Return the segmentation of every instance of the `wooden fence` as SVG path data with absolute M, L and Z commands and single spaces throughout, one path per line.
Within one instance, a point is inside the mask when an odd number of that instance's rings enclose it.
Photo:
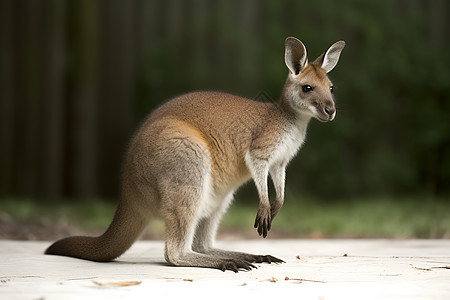
M 404 150 L 413 145 L 417 153 L 409 152 L 400 157 L 409 163 L 391 169 L 373 160 L 372 152 L 389 155 L 378 159 L 396 164 L 396 137 L 408 136 L 400 126 L 391 132 L 383 118 L 394 118 L 407 129 L 416 123 L 418 130 L 438 131 L 441 125 L 428 128 L 413 114 L 392 114 L 393 108 L 408 107 L 394 101 L 377 105 L 385 95 L 380 86 L 386 82 L 399 87 L 398 81 L 403 80 L 403 88 L 388 95 L 408 94 L 409 75 L 417 72 L 399 72 L 397 78 L 386 80 L 386 70 L 377 70 L 386 60 L 391 43 L 401 45 L 391 51 L 405 51 L 406 56 L 420 44 L 427 52 L 420 55 L 431 55 L 436 47 L 446 49 L 449 39 L 449 5 L 445 0 L 343 1 L 165 0 L 1 0 L 0 8 L 0 196 L 25 196 L 57 199 L 63 197 L 115 197 L 118 193 L 121 163 L 129 138 L 146 113 L 168 97 L 194 89 L 221 89 L 253 98 L 262 88 L 276 100 L 287 72 L 283 64 L 283 41 L 286 36 L 295 35 L 307 41 L 308 51 L 316 56 L 332 42 L 342 38 L 348 40 L 338 78 L 343 83 L 337 91 L 345 117 L 330 129 L 314 129 L 316 138 L 309 142 L 313 153 L 308 160 L 302 161 L 305 187 L 317 184 L 311 179 L 319 176 L 332 187 L 352 192 L 371 191 L 387 186 L 387 191 L 399 188 L 400 192 L 423 184 L 425 190 L 439 190 L 449 179 L 445 157 L 450 146 L 442 130 L 435 144 L 421 147 L 412 142 L 403 144 Z M 439 112 L 445 98 L 445 70 L 435 63 L 436 69 L 444 74 L 434 94 L 442 103 L 431 104 L 426 111 Z M 337 165 L 333 169 L 347 174 L 331 171 L 324 175 L 316 165 L 327 159 Z M 417 93 L 410 93 L 409 103 L 423 103 L 412 98 L 427 89 L 428 75 L 422 72 L 423 88 Z M 380 141 L 374 147 L 366 142 L 369 138 Z M 370 95 L 363 101 L 352 101 L 362 95 Z M 367 170 L 373 170 L 372 175 L 362 176 Z M 405 20 L 415 23 L 408 28 Z M 362 127 L 369 128 L 366 132 L 358 131 Z M 393 150 L 385 151 L 390 142 Z M 430 66 L 421 62 L 423 70 Z

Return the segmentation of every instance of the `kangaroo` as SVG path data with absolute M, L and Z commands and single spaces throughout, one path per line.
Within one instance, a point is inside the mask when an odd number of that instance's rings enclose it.
M 132 139 L 123 165 L 120 201 L 112 222 L 104 234 L 98 237 L 75 236 L 58 240 L 46 250 L 46 254 L 61 255 L 101 262 L 113 260 L 125 252 L 141 234 L 151 218 L 162 218 L 165 222 L 165 259 L 170 265 L 212 268 L 237 272 L 256 268 L 255 263 L 283 263 L 281 259 L 268 255 L 259 255 L 221 250 L 214 247 L 214 241 L 219 222 L 232 201 L 234 191 L 252 177 L 259 196 L 259 205 L 254 225 L 260 236 L 266 237 L 273 220 L 284 203 L 285 170 L 288 163 L 298 151 L 304 141 L 308 123 L 312 117 L 324 122 L 332 121 L 336 115 L 332 84 L 327 75 L 336 65 L 345 45 L 343 41 L 336 42 L 313 62 L 308 62 L 306 48 L 300 40 L 289 36 L 285 42 L 285 65 L 290 70 L 280 98 L 277 103 L 264 103 L 220 92 L 193 92 L 175 98 L 165 103 L 150 114 Z M 267 183 L 269 174 L 275 186 L 276 196 L 272 204 L 269 200 Z

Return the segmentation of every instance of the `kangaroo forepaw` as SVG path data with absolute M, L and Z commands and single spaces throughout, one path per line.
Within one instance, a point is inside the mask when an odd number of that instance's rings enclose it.
M 271 204 L 271 220 L 273 220 L 278 213 L 280 209 L 282 206 L 283 202 L 281 201 L 273 201 Z
M 271 217 L 271 211 L 270 207 L 267 208 L 263 207 L 259 207 L 257 215 L 255 221 L 254 228 L 257 228 L 258 233 L 261 237 L 261 234 L 264 238 L 268 235 L 267 234 L 271 227 L 272 218 Z
M 254 268 L 255 270 L 257 267 L 251 263 L 242 260 L 238 260 L 230 259 L 228 260 L 224 260 L 224 261 L 218 268 L 224 272 L 227 270 L 230 270 L 236 273 L 240 270 L 243 270 L 250 271 Z

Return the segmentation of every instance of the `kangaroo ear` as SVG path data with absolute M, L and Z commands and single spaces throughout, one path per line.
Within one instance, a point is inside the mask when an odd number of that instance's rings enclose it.
M 345 46 L 345 42 L 343 41 L 338 41 L 328 48 L 328 50 L 318 57 L 313 63 L 322 67 L 326 72 L 327 73 L 331 71 L 336 65 L 339 59 L 340 55 L 342 51 Z
M 290 71 L 294 75 L 298 75 L 307 65 L 307 54 L 306 49 L 303 43 L 299 40 L 293 37 L 288 37 L 285 41 L 285 62 Z

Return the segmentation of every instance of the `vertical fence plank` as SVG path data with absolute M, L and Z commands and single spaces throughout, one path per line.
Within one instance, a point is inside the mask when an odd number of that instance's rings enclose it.
M 239 57 L 239 70 L 238 75 L 239 81 L 246 86 L 246 90 L 249 91 L 253 90 L 252 94 L 246 96 L 251 97 L 255 96 L 262 87 L 258 85 L 261 81 L 262 68 L 259 43 L 261 35 L 259 31 L 261 28 L 260 24 L 261 8 L 261 1 L 257 0 L 250 0 L 240 3 L 237 7 L 239 19 L 239 24 L 241 28 L 242 37 L 240 45 L 247 44 L 247 46 L 241 49 Z
M 64 152 L 63 137 L 65 125 L 63 121 L 65 106 L 64 91 L 66 70 L 65 65 L 65 57 L 66 49 L 65 45 L 66 21 L 65 14 L 66 0 L 49 0 L 45 1 L 43 43 L 43 55 L 42 59 L 45 66 L 42 71 L 43 89 L 41 110 L 42 122 L 42 127 L 41 138 L 42 136 L 40 163 L 40 188 L 39 195 L 45 198 L 55 199 L 62 196 L 63 188 L 63 180 L 64 176 L 63 169 Z
M 98 152 L 97 156 L 99 175 L 99 187 L 103 195 L 116 196 L 118 192 L 121 164 L 132 128 L 132 110 L 133 106 L 134 54 L 134 1 L 109 1 L 102 8 L 100 63 L 99 94 L 99 104 L 98 117 L 100 121 L 98 136 Z
M 93 197 L 96 193 L 97 178 L 96 157 L 98 144 L 96 138 L 98 99 L 97 89 L 98 63 L 98 1 L 82 0 L 73 2 L 71 9 L 73 15 L 73 33 L 71 48 L 71 88 L 69 92 L 68 119 L 68 148 L 67 166 L 69 170 L 68 179 L 68 194 L 80 197 Z
M 13 45 L 14 41 L 14 0 L 5 0 L 0 2 L 0 145 L 0 196 L 4 196 L 13 193 L 13 180 L 12 180 L 15 157 L 13 143 L 16 136 L 16 129 L 14 125 L 14 112 L 16 108 L 15 101 L 14 88 L 13 90 L 15 73 L 14 62 L 14 49 Z
M 36 195 L 39 175 L 38 170 L 38 163 L 40 139 L 39 141 L 40 123 L 39 115 L 40 107 L 39 103 L 41 92 L 41 73 L 42 63 L 40 59 L 42 51 L 42 8 L 39 2 L 35 1 L 21 1 L 16 3 L 16 10 L 15 21 L 17 21 L 15 28 L 15 35 L 16 57 L 15 55 L 16 73 L 14 79 L 14 84 L 15 92 L 18 108 L 15 112 L 15 125 L 17 129 L 17 136 L 15 148 L 15 173 L 16 189 L 25 196 L 32 196 Z

